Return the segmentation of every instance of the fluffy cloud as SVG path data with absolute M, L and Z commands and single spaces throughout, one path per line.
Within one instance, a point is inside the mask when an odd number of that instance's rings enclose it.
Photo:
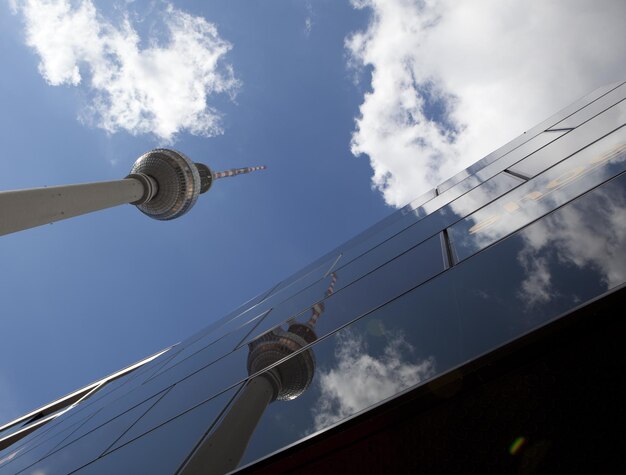
M 378 356 L 371 355 L 363 338 L 353 332 L 345 330 L 336 335 L 335 357 L 338 365 L 327 370 L 322 368 L 318 369 L 320 396 L 312 409 L 314 418 L 314 431 L 320 430 L 338 421 L 387 398 L 432 376 L 435 371 L 434 358 L 413 362 L 411 356 L 414 350 L 401 333 L 391 334 L 387 332 L 382 336 L 388 340 L 382 354 Z
M 345 40 L 350 64 L 371 73 L 371 91 L 365 94 L 350 147 L 355 155 L 367 154 L 374 172 L 373 183 L 390 205 L 401 206 L 508 141 L 594 88 L 626 78 L 626 50 L 622 22 L 626 14 L 626 3 L 621 0 L 558 0 L 547 2 L 539 0 L 504 2 L 493 0 L 462 2 L 451 0 L 352 0 L 353 7 L 371 10 L 371 20 L 366 30 L 356 32 Z
M 40 58 L 39 71 L 50 85 L 82 85 L 92 93 L 91 103 L 81 115 L 82 119 L 110 132 L 125 130 L 133 134 L 152 133 L 167 143 L 173 141 L 177 133 L 186 130 L 193 134 L 212 136 L 222 133 L 219 113 L 206 103 L 210 95 L 218 93 L 234 94 L 239 85 L 230 66 L 222 63 L 222 59 L 232 46 L 219 37 L 216 27 L 201 17 L 195 17 L 168 5 L 160 13 L 168 41 L 160 42 L 154 39 L 145 48 L 127 13 L 117 25 L 108 21 L 97 11 L 91 0 L 70 1 L 66 0 L 17 0 L 12 7 L 24 17 L 27 44 L 33 48 Z
M 526 276 L 519 293 L 520 300 L 530 307 L 548 302 L 555 294 L 548 256 L 551 252 L 559 263 L 582 269 L 587 268 L 597 272 L 608 290 L 618 286 L 626 280 L 626 256 L 623 251 L 626 245 L 626 195 L 613 193 L 609 194 L 600 190 L 594 191 L 595 200 L 588 203 L 580 202 L 575 206 L 569 206 L 554 214 L 548 216 L 529 227 L 523 235 L 524 245 L 518 256 L 518 260 L 526 272 Z

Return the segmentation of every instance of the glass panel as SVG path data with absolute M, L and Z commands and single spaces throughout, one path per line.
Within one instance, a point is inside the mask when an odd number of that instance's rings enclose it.
M 427 284 L 429 291 L 407 300 L 407 295 L 387 305 L 312 346 L 310 350 L 315 360 L 315 369 L 310 386 L 295 400 L 278 400 L 268 406 L 256 429 L 241 462 L 241 466 L 331 425 L 361 410 L 431 377 L 460 359 L 458 344 L 456 309 L 447 289 L 440 285 L 433 285 L 437 278 Z
M 155 375 L 160 373 L 180 363 L 190 357 L 201 351 L 203 352 L 203 360 L 207 365 L 222 357 L 226 354 L 234 350 L 252 330 L 259 319 L 263 317 L 267 312 L 255 317 L 252 321 L 247 323 L 240 328 L 224 336 L 215 342 L 214 339 L 222 331 L 212 333 L 203 338 L 192 343 L 184 347 L 158 371 Z
M 392 257 L 387 251 L 397 245 L 388 241 L 392 238 L 398 242 L 397 247 L 405 250 L 444 229 L 448 226 L 477 208 L 522 182 L 508 174 L 500 174 L 459 198 L 448 205 L 435 212 L 423 217 L 424 212 L 418 209 L 417 214 L 407 215 L 402 221 L 398 221 L 366 243 L 344 255 L 342 261 L 344 265 L 337 268 L 342 274 L 342 278 L 337 285 L 342 288 L 353 281 L 356 273 L 348 267 L 354 262 L 357 267 L 356 260 L 366 263 L 369 259 L 376 260 L 368 254 L 380 252 Z M 461 215 L 455 217 L 455 212 Z M 378 251 L 379 246 L 384 249 Z M 394 255 L 398 254 L 403 251 L 398 251 Z
M 224 317 L 212 323 L 207 327 L 184 340 L 179 344 L 186 345 L 190 344 L 208 335 L 222 330 L 222 327 L 229 326 L 231 321 L 235 320 L 239 321 L 238 325 L 247 320 L 249 315 L 248 311 L 255 307 L 277 288 L 279 284 L 276 285 L 252 298 Z
M 268 329 L 286 320 L 290 317 L 297 315 L 306 310 L 332 293 L 337 281 L 335 272 L 325 278 L 280 304 L 269 313 L 259 324 L 252 333 L 257 335 L 264 330 L 258 330 L 262 328 Z M 252 339 L 249 336 L 246 340 Z
M 144 404 L 127 412 L 79 438 L 46 456 L 35 464 L 28 467 L 30 473 L 69 473 L 97 458 L 147 409 Z
M 436 235 L 362 278 L 325 299 L 322 305 L 317 305 L 293 318 L 295 322 L 314 326 L 315 333 L 320 337 L 395 297 L 444 270 L 444 260 L 441 247 L 440 237 Z M 284 321 L 289 315 L 270 313 L 253 332 L 251 340 Z M 337 285 L 341 283 L 342 276 L 339 270 L 336 274 Z M 325 294 L 321 291 L 319 297 L 323 299 Z
M 46 429 L 54 433 L 76 422 L 91 416 L 109 402 L 113 398 L 118 397 L 128 391 L 140 384 L 144 381 L 141 376 L 154 369 L 153 365 L 160 364 L 160 361 L 168 355 L 170 351 L 166 351 L 154 359 L 144 364 L 129 371 L 121 376 L 112 379 L 101 384 L 97 389 L 93 390 L 74 406 L 46 424 Z M 123 388 L 122 392 L 119 388 Z
M 124 391 L 113 393 L 80 411 L 74 412 L 79 406 L 69 413 L 73 419 L 80 418 L 84 414 L 89 415 L 98 410 L 96 417 L 80 431 L 83 433 L 137 406 L 154 397 L 162 397 L 163 391 L 170 388 L 181 380 L 197 371 L 204 369 L 202 375 L 211 374 L 205 389 L 206 399 L 223 389 L 244 379 L 248 375 L 244 373 L 238 373 L 230 371 L 231 366 L 241 367 L 241 357 L 245 362 L 245 355 L 240 352 L 230 359 L 226 357 L 222 358 L 220 363 L 213 367 L 208 360 L 202 358 L 206 356 L 203 352 L 199 352 L 172 368 L 142 383 L 141 380 L 134 384 L 126 387 Z M 230 379 L 219 374 L 223 369 L 228 376 L 233 376 Z M 231 360 L 237 361 L 234 365 L 228 365 Z M 80 436 L 80 434 L 73 434 L 73 438 Z M 62 421 L 66 425 L 69 421 Z M 220 386 L 221 382 L 225 386 Z
M 527 133 L 523 134 L 498 149 L 472 165 L 465 170 L 458 173 L 438 186 L 437 189 L 441 195 L 456 185 L 473 176 L 482 169 L 509 154 L 514 153 L 516 157 L 520 157 L 520 153 L 524 154 L 532 153 L 532 149 L 537 147 L 537 142 L 544 140 L 538 138 L 543 130 L 537 130 L 534 134 Z M 483 180 L 475 178 L 473 180 L 474 186 Z M 517 151 L 521 146 L 525 146 L 521 151 Z M 498 171 L 505 170 L 501 166 Z M 529 141 L 534 140 L 534 142 Z
M 457 182 L 446 187 L 444 192 L 439 195 L 438 199 L 426 204 L 423 208 L 418 211 L 422 214 L 427 214 L 435 210 L 476 186 L 482 183 L 503 171 L 512 164 L 531 154 L 537 150 L 556 140 L 567 133 L 563 131 L 553 131 L 539 134 L 499 157 L 497 160 L 490 160 L 489 163 L 484 163 L 479 169 L 473 170 L 474 165 L 468 169 L 465 177 Z
M 180 343 L 170 348 L 168 351 L 155 360 L 149 363 L 137 371 L 137 377 L 132 379 L 124 388 L 125 390 L 129 390 L 133 387 L 135 387 L 139 384 L 141 384 L 156 373 L 180 352 L 183 348 Z
M 3 451 L 0 451 L 0 460 L 10 452 L 22 451 L 22 449 L 28 450 L 33 447 L 52 437 L 58 433 L 66 430 L 70 427 L 74 427 L 83 423 L 97 411 L 97 408 L 93 411 L 86 410 L 78 413 L 75 407 L 71 410 L 66 412 L 17 441 Z
M 439 194 L 442 194 L 457 184 L 470 177 L 483 168 L 505 155 L 513 151 L 540 134 L 544 130 L 539 130 L 532 134 L 528 133 L 520 135 L 515 139 L 496 150 L 464 170 L 445 181 L 437 187 Z
M 315 266 L 315 268 L 304 275 L 302 270 L 286 280 L 277 287 L 268 298 L 275 298 L 276 294 L 283 292 L 287 289 L 287 296 L 298 292 L 320 279 L 329 273 L 341 256 L 339 255 L 335 255 L 330 258 Z M 286 296 L 282 296 L 283 300 Z
M 599 88 L 568 106 L 557 113 L 531 129 L 472 165 L 466 170 L 460 172 L 437 187 L 439 191 L 441 193 L 468 177 L 525 142 L 545 130 L 553 128 L 556 123 L 564 119 L 620 85 L 620 83 L 614 83 Z
M 196 445 L 211 427 L 214 419 L 215 408 L 208 402 L 190 411 L 107 454 L 95 461 L 81 468 L 79 474 L 113 474 L 117 473 L 142 474 L 172 474 L 176 472 Z M 230 396 L 234 395 L 235 389 L 229 391 Z
M 489 350 L 493 346 L 522 334 L 563 313 L 607 291 L 623 284 L 626 279 L 626 230 L 624 217 L 626 212 L 626 175 L 622 174 L 548 215 L 498 244 L 458 265 L 455 293 L 464 316 L 463 330 L 465 335 L 463 347 L 468 356 Z
M 232 398 L 234 389 L 230 389 L 214 397 L 207 401 L 203 395 L 208 382 L 203 377 L 201 372 L 180 382 L 171 390 L 127 431 L 107 452 L 114 450 L 153 429 L 175 418 L 197 406 L 202 405 L 207 422 L 216 420 Z
M 410 214 L 411 209 L 410 205 L 406 205 L 368 228 L 342 245 L 338 247 L 338 251 L 342 254 L 342 258 L 338 265 L 344 265 L 346 258 L 346 254 L 353 256 L 358 255 L 364 251 L 362 250 L 356 254 L 355 248 L 365 249 L 368 247 L 362 244 L 367 241 L 375 241 L 380 242 L 379 233 L 386 233 L 388 227 L 398 227 L 397 222 L 403 219 L 405 215 Z M 415 200 L 417 203 L 422 204 L 436 196 L 433 189 Z M 414 222 L 413 215 L 410 215 L 410 222 Z M 400 227 L 406 227 L 406 225 Z
M 62 440 L 54 447 L 53 451 L 57 451 L 88 434 L 115 420 L 120 419 L 128 422 L 123 430 L 119 432 L 118 436 L 120 436 L 137 420 L 163 397 L 166 392 L 165 391 L 154 396 L 142 401 L 131 407 L 119 404 L 120 400 L 114 401 L 109 405 L 104 407 L 91 417 L 75 431 Z M 109 446 L 101 447 L 102 452 Z M 113 443 L 115 438 L 108 443 Z
M 382 228 L 376 233 L 361 241 L 357 244 L 345 250 L 340 265 L 343 266 L 362 255 L 371 249 L 412 225 L 419 221 L 424 217 L 424 213 L 418 210 L 405 211 L 404 214 L 394 221 L 388 224 L 386 227 Z
M 556 129 L 575 128 L 612 106 L 624 99 L 626 95 L 626 83 L 605 95 L 596 101 L 590 104 L 576 113 L 553 126 L 552 129 Z
M 481 180 L 475 176 L 463 181 L 446 191 L 445 193 L 441 194 L 436 198 L 425 204 L 420 210 L 421 214 L 429 215 L 435 211 L 473 189 L 477 186 L 492 178 L 491 176 L 486 180 Z M 524 154 L 526 151 L 520 148 L 520 153 Z M 517 179 L 517 184 L 519 184 L 521 179 Z M 543 143 L 543 140 L 539 143 Z
M 624 101 L 576 129 L 569 133 L 560 140 L 537 152 L 526 159 L 510 167 L 511 171 L 530 177 L 535 176 L 548 168 L 581 149 L 587 146 L 591 140 L 602 137 L 614 131 L 626 123 L 626 101 Z
M 622 175 L 538 221 L 487 250 L 465 261 L 324 339 L 319 340 L 306 351 L 313 354 L 315 363 L 312 379 L 308 386 L 296 399 L 272 402 L 264 411 L 240 464 L 244 465 L 341 421 L 408 389 L 424 383 L 444 372 L 451 370 L 527 333 L 626 282 L 626 219 L 626 175 Z
M 106 383 L 98 385 L 93 385 L 82 388 L 64 397 L 58 399 L 18 419 L 18 421 L 5 427 L 0 433 L 0 447 L 6 447 L 13 444 L 22 438 L 36 430 L 40 430 L 43 426 L 49 423 L 62 414 L 67 411 L 80 400 L 86 398 L 106 385 Z
M 7 451 L 0 456 L 0 474 L 14 474 L 38 461 L 51 451 L 57 444 L 79 427 L 85 421 L 80 421 L 66 427 L 61 431 L 55 434 L 34 438 L 27 443 L 18 448 L 14 447 L 10 447 Z
M 211 363 L 207 363 L 204 358 L 203 352 L 201 351 L 148 380 L 143 386 L 150 389 L 140 389 L 151 392 L 157 389 L 161 390 L 174 385 L 193 375 L 206 382 L 202 391 L 199 395 L 205 400 L 242 381 L 248 376 L 246 370 L 246 352 L 240 348 Z
M 150 365 L 154 364 L 160 358 L 158 358 L 131 372 L 104 385 L 101 390 L 97 391 L 90 397 L 84 400 L 68 411 L 49 423 L 51 430 L 55 432 L 62 429 L 68 425 L 92 416 L 106 406 L 129 393 L 135 394 L 131 391 L 139 386 L 143 381 L 142 374 L 145 370 L 150 369 Z M 135 402 L 136 404 L 155 394 L 155 393 L 140 396 Z M 128 407 L 119 411 L 120 413 Z
M 390 217 L 395 219 L 386 219 L 378 223 L 367 231 L 361 234 L 363 237 L 350 246 L 342 247 L 343 251 L 342 259 L 335 268 L 343 266 L 367 252 L 372 248 L 389 239 L 398 233 L 420 221 L 426 214 L 420 206 L 436 197 L 434 189 L 394 213 Z
M 422 220 L 390 239 L 372 249 L 363 255 L 337 270 L 337 274 L 341 276 L 336 285 L 335 291 L 340 289 L 419 243 L 436 234 L 477 209 L 524 182 L 506 173 L 502 173 L 480 185 L 443 208 L 427 216 Z
M 567 136 L 567 132 L 559 131 L 554 131 L 550 132 L 545 132 L 530 140 L 508 154 L 502 157 L 498 160 L 488 165 L 479 171 L 471 178 L 478 182 L 482 182 L 500 172 L 505 170 L 515 163 L 545 147 L 559 139 L 563 136 Z
M 28 420 L 20 422 L 4 429 L 0 434 L 0 443 L 3 448 L 8 444 L 12 444 L 18 441 L 22 436 L 22 434 L 19 434 L 12 437 L 8 437 L 18 432 L 26 429 L 29 424 L 29 418 Z M 38 426 L 39 428 L 46 424 L 40 424 Z M 23 436 L 27 436 L 26 432 Z
M 245 312 L 234 318 L 218 329 L 201 339 L 202 343 L 198 340 L 190 345 L 186 345 L 185 349 L 182 353 L 186 353 L 188 349 L 197 348 L 199 343 L 200 345 L 205 346 L 215 341 L 225 339 L 222 337 L 234 338 L 233 333 L 239 334 L 249 332 L 250 330 L 256 323 L 259 318 L 263 318 L 264 314 L 271 310 L 266 309 L 258 312 Z M 244 337 L 241 335 L 240 340 Z M 178 355 L 175 359 L 179 359 Z
M 68 436 L 64 431 L 47 440 L 39 446 L 1 467 L 0 473 L 15 473 L 29 467 L 29 473 L 67 473 L 96 458 L 128 428 L 147 409 L 143 405 L 138 407 L 107 423 L 94 430 L 60 450 L 42 459 L 44 455 L 61 442 L 63 435 Z
M 624 170 L 626 166 L 626 127 L 591 145 L 575 155 L 522 185 L 506 195 L 449 228 L 450 235 L 457 257 L 461 260 L 529 223 Z
M 416 199 L 412 201 L 401 209 L 402 213 L 405 214 L 409 213 L 415 209 L 423 205 L 436 197 L 438 192 L 434 189 L 422 195 Z
M 257 305 L 250 308 L 237 317 L 243 321 L 250 321 L 263 313 L 268 311 L 282 302 L 303 291 L 306 291 L 307 288 L 326 276 L 327 272 L 334 267 L 339 260 L 341 256 L 335 255 L 332 259 L 328 259 L 311 271 L 294 282 L 293 277 L 276 287 L 276 290 L 264 300 Z
M 111 386 L 115 386 L 118 381 L 122 381 L 130 377 L 138 368 L 130 370 L 121 376 L 105 381 L 98 385 L 93 385 L 89 388 L 85 388 L 74 393 L 70 397 L 66 397 L 56 401 L 43 408 L 38 412 L 5 429 L 0 435 L 3 439 L 0 443 L 2 447 L 14 449 L 23 446 L 22 439 L 27 438 L 30 440 L 43 432 L 56 432 L 59 425 L 68 425 L 61 422 L 67 420 L 67 415 L 75 412 L 74 407 L 79 404 L 83 404 L 92 397 L 97 394 L 104 392 L 108 392 Z M 75 422 L 71 420 L 71 425 Z

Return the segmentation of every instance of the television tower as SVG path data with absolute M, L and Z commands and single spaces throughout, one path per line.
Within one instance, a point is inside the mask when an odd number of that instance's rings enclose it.
M 170 220 L 185 214 L 195 203 L 199 195 L 209 190 L 215 180 L 223 178 L 265 169 L 265 166 L 241 168 L 219 172 L 215 172 L 202 163 L 194 163 L 182 153 L 168 149 L 155 149 L 143 155 L 136 161 L 127 177 L 121 180 L 10 191 L 0 191 L 0 235 L 7 234 L 127 203 L 136 205 L 138 209 L 149 217 L 160 220 Z
M 268 405 L 275 400 L 286 401 L 296 399 L 309 387 L 315 373 L 315 357 L 310 347 L 248 380 L 235 401 L 218 425 L 198 446 L 180 472 L 181 475 L 192 475 L 196 474 L 215 475 L 226 473 L 237 468 L 259 421 Z M 288 321 L 288 327 L 286 331 L 279 327 L 252 341 L 249 345 L 247 368 L 249 376 L 256 374 L 317 340 L 314 328 L 319 318 L 324 311 L 324 302 L 320 301 L 312 307 L 311 315 L 306 323 L 297 323 L 293 318 Z M 325 298 L 333 294 L 337 278 L 336 273 L 332 272 L 331 281 L 325 293 Z

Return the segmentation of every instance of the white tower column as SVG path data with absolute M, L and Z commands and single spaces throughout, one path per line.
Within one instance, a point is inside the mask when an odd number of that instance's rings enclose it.
M 236 469 L 266 408 L 276 397 L 276 387 L 266 375 L 260 375 L 247 382 L 238 397 L 217 427 L 198 447 L 191 458 L 181 471 L 179 475 L 193 475 L 197 474 L 210 475 L 221 475 Z
M 145 183 L 135 177 L 121 180 L 21 190 L 0 192 L 0 235 L 7 234 L 50 223 L 127 203 L 141 203 L 152 197 L 146 191 Z
M 193 162 L 180 152 L 167 149 L 155 149 L 141 156 L 135 163 L 129 176 L 121 180 L 10 191 L 0 191 L 0 236 L 14 232 L 50 223 L 123 204 L 129 203 L 137 206 L 141 212 L 152 218 L 160 220 L 170 220 L 181 216 L 191 209 L 200 194 L 208 191 L 215 179 L 265 169 L 264 166 L 235 169 L 222 172 L 214 172 L 204 164 Z

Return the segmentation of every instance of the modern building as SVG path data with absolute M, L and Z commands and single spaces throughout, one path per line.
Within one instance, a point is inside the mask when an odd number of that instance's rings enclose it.
M 359 235 L 185 341 L 36 410 L 0 428 L 0 474 L 27 473 L 221 473 L 232 471 L 263 473 L 379 472 L 500 473 L 623 471 L 626 463 L 622 457 L 626 360 L 622 337 L 625 333 L 626 220 L 626 82 L 600 88 L 499 149 Z

